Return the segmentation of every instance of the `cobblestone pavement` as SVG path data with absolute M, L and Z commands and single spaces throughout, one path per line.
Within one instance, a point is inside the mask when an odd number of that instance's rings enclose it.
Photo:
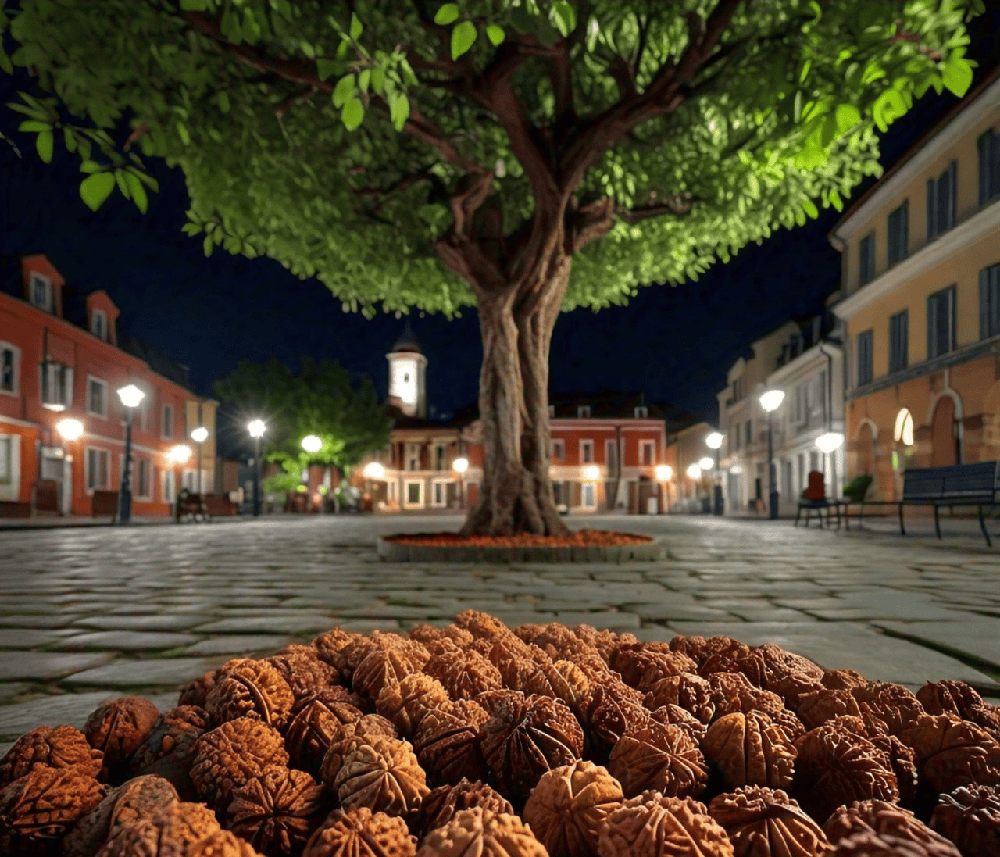
M 668 560 L 633 564 L 470 565 L 386 564 L 376 557 L 373 544 L 378 533 L 456 528 L 458 518 L 328 517 L 221 522 L 205 525 L 0 532 L 0 753 L 19 735 L 36 725 L 66 723 L 81 726 L 91 710 L 108 697 L 130 693 L 144 694 L 162 709 L 175 704 L 177 686 L 237 655 L 272 653 L 289 642 L 302 642 L 335 625 L 357 631 L 404 629 L 421 622 L 445 624 L 462 609 L 481 608 L 511 624 L 556 621 L 629 631 L 646 640 L 666 640 L 677 634 L 730 634 L 750 644 L 773 642 L 812 658 L 827 667 L 854 668 L 871 678 L 897 681 L 915 688 L 927 680 L 965 679 L 995 701 L 1000 695 L 1000 552 L 969 536 L 944 541 L 879 532 L 863 533 L 794 528 L 790 522 L 744 521 L 703 517 L 572 518 L 571 524 L 662 535 L 669 550 Z

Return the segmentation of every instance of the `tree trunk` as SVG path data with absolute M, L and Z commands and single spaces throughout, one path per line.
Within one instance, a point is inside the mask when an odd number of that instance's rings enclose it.
M 484 474 L 479 496 L 463 527 L 463 534 L 510 535 L 521 533 L 552 535 L 569 532 L 554 505 L 549 473 L 550 439 L 548 408 L 548 361 L 552 332 L 561 307 L 571 267 L 571 257 L 558 250 L 540 275 L 543 280 L 511 287 L 497 295 L 480 292 L 478 307 L 484 353 L 480 379 L 479 403 Z

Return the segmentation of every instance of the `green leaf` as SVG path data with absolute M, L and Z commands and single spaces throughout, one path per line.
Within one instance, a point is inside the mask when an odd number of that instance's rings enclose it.
M 846 104 L 837 105 L 836 112 L 836 123 L 839 135 L 847 132 L 861 121 L 860 113 L 854 105 Z
M 7 74 L 12 75 L 13 73 L 13 65 L 10 59 L 3 50 L 0 44 L 0 70 Z
M 193 236 L 198 234 L 202 231 L 200 226 L 197 223 L 185 223 L 182 227 L 182 232 L 190 236 Z
M 355 75 L 352 73 L 341 78 L 336 85 L 332 96 L 334 107 L 343 107 L 354 94 L 356 85 L 355 80 Z
M 817 218 L 819 214 L 817 207 L 812 200 L 807 198 L 803 202 L 803 207 L 807 215 L 812 218 Z
M 361 35 L 363 31 L 363 26 L 361 22 L 352 11 L 350 29 L 350 35 L 352 39 L 357 40 Z
M 972 69 L 968 61 L 964 59 L 959 51 L 953 51 L 948 57 L 943 67 L 941 76 L 944 86 L 956 96 L 963 97 L 974 79 Z
M 409 115 L 409 100 L 407 96 L 404 92 L 394 92 L 390 99 L 390 117 L 393 125 L 397 131 L 402 131 Z
M 362 93 L 368 91 L 369 84 L 371 77 L 371 69 L 363 69 L 358 75 L 358 87 Z
M 495 46 L 499 46 L 505 39 L 505 32 L 501 27 L 495 24 L 489 24 L 486 30 L 489 41 Z
M 95 173 L 101 170 L 102 168 L 98 163 L 88 159 L 81 161 L 80 169 L 83 173 Z
M 176 127 L 177 127 L 178 134 L 181 140 L 184 145 L 189 145 L 191 141 L 189 133 L 186 127 L 182 122 L 178 122 Z
M 212 238 L 209 236 L 207 234 L 203 240 L 203 250 L 206 257 L 210 256 L 212 251 L 213 243 Z
M 125 172 L 126 180 L 133 200 L 141 213 L 146 213 L 148 206 L 148 197 L 142 183 L 137 176 L 130 172 Z
M 338 64 L 333 61 L 320 58 L 316 60 L 317 75 L 321 80 L 325 80 L 333 74 L 335 73 Z
M 36 120 L 24 120 L 18 127 L 18 131 L 31 132 L 39 132 L 51 130 L 51 124 L 47 122 Z
M 91 175 L 81 182 L 79 192 L 83 201 L 91 210 L 96 212 L 112 192 L 115 185 L 115 178 L 111 173 L 104 172 Z
M 371 70 L 371 79 L 370 83 L 372 90 L 375 94 L 380 95 L 385 91 L 386 76 L 384 70 L 380 68 L 375 68 Z
M 561 0 L 561 2 L 556 2 L 553 7 L 552 14 L 556 27 L 564 37 L 569 35 L 576 25 L 576 16 L 575 11 L 570 3 Z
M 453 60 L 465 54 L 473 45 L 477 37 L 477 31 L 475 25 L 469 21 L 463 21 L 456 26 L 452 31 L 451 44 L 451 55 Z
M 180 7 L 182 11 L 202 11 L 206 9 L 207 5 L 207 0 L 180 0 Z
M 47 130 L 40 132 L 36 138 L 36 148 L 41 159 L 46 163 L 51 163 L 53 152 L 53 137 L 52 130 Z
M 348 130 L 352 131 L 359 127 L 364 117 L 364 107 L 360 99 L 352 96 L 344 105 L 342 110 L 341 117 L 344 124 Z
M 126 178 L 127 174 L 117 169 L 114 173 L 114 177 L 119 189 L 125 198 L 131 200 L 131 196 L 128 183 Z
M 217 102 L 220 109 L 223 113 L 228 113 L 230 109 L 230 100 L 228 94 L 224 91 L 220 91 L 217 96 Z
M 458 4 L 454 3 L 446 3 L 440 7 L 434 18 L 434 23 L 444 26 L 453 23 L 460 16 Z
M 63 130 L 64 144 L 68 152 L 73 153 L 76 149 L 76 138 L 71 128 L 64 125 Z

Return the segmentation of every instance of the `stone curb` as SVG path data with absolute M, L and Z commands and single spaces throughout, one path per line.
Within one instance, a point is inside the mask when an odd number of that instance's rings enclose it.
M 392 562 L 477 563 L 497 564 L 523 562 L 579 563 L 594 562 L 611 563 L 646 562 L 659 561 L 666 558 L 667 551 L 662 539 L 640 544 L 603 546 L 554 546 L 447 547 L 432 545 L 407 545 L 390 541 L 385 537 L 379 537 L 376 546 L 377 554 L 383 561 Z

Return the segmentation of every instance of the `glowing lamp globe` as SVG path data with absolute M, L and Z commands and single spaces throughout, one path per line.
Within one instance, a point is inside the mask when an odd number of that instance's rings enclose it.
M 380 462 L 370 462 L 363 468 L 363 474 L 365 478 L 379 480 L 385 477 L 385 468 Z
M 595 465 L 589 465 L 584 468 L 584 476 L 587 481 L 597 481 L 600 474 L 599 468 Z
M 712 449 L 717 449 L 721 448 L 723 441 L 723 435 L 719 432 L 713 432 L 706 436 L 705 442 L 707 446 Z
M 198 443 L 203 443 L 208 438 L 209 434 L 208 430 L 204 427 L 200 426 L 191 431 L 190 435 L 193 440 Z
M 687 476 L 694 480 L 700 479 L 702 474 L 702 468 L 697 464 L 690 464 L 686 470 Z
M 84 426 L 81 420 L 70 418 L 66 418 L 61 420 L 56 424 L 56 428 L 61 437 L 67 441 L 73 441 L 81 437 L 84 431 Z
M 168 453 L 168 457 L 170 461 L 180 464 L 185 463 L 191 457 L 191 448 L 188 446 L 183 444 L 172 447 Z
M 264 434 L 266 430 L 266 425 L 262 420 L 256 419 L 248 423 L 248 431 L 252 438 L 261 438 Z
M 137 408 L 146 394 L 134 384 L 129 384 L 116 390 L 122 404 L 127 408 Z
M 666 481 L 670 480 L 673 474 L 673 470 L 671 466 L 667 465 L 658 465 L 655 469 L 655 477 L 657 481 Z
M 308 435 L 302 439 L 302 448 L 309 453 L 317 453 L 322 447 L 322 441 L 318 436 L 312 435 Z
M 461 475 L 468 471 L 469 464 L 468 458 L 463 457 L 459 457 L 453 461 L 453 469 Z
M 828 454 L 841 447 L 844 441 L 843 434 L 835 432 L 828 432 L 818 437 L 816 441 L 816 445 L 824 454 Z
M 784 398 L 784 392 L 780 390 L 768 390 L 760 396 L 759 400 L 764 410 L 770 413 L 779 407 Z
M 699 460 L 698 464 L 703 471 L 708 471 L 712 469 L 714 464 L 713 459 L 709 457 L 704 457 Z

